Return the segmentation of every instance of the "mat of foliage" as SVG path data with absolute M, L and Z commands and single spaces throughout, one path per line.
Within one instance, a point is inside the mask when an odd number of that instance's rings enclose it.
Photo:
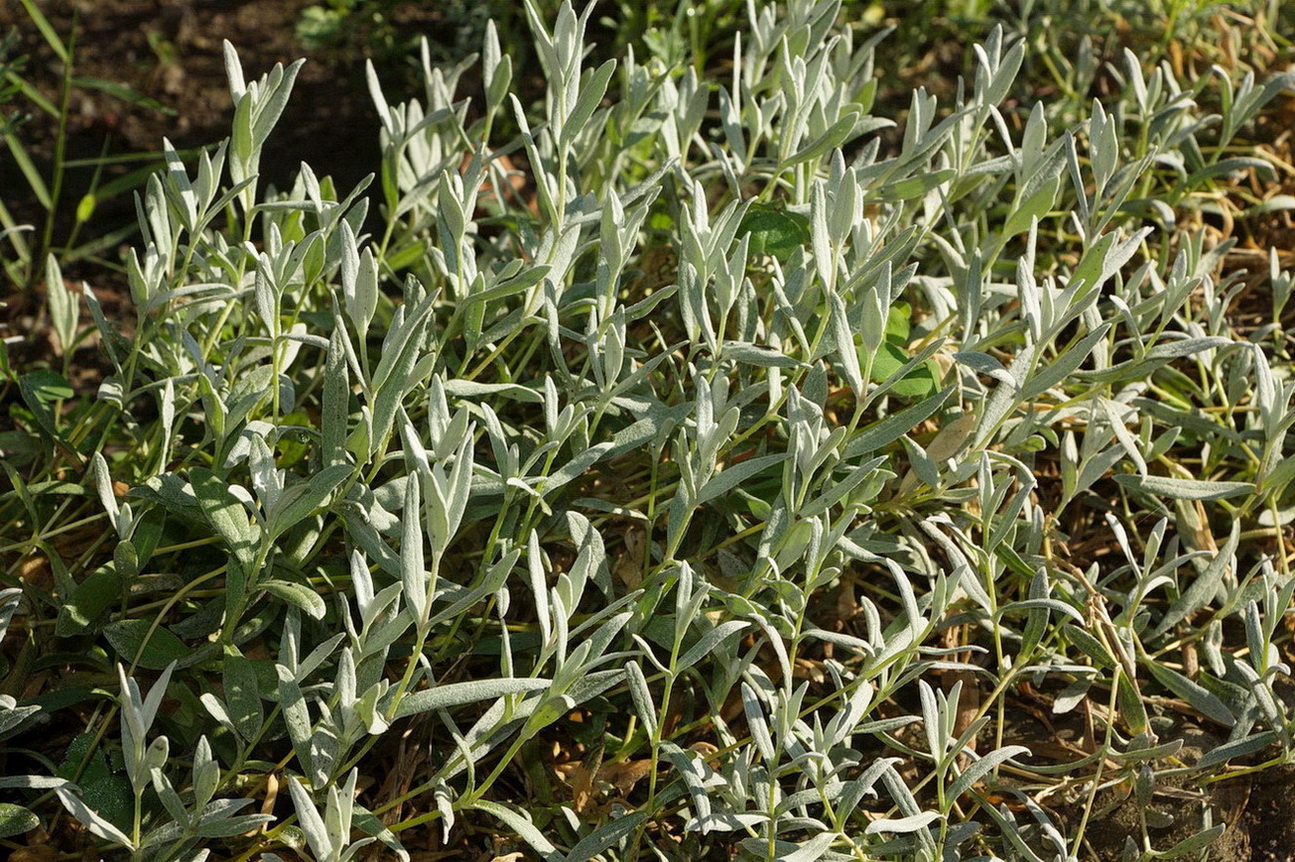
M 1256 77 L 1200 52 L 1152 63 L 1130 50 L 1102 59 L 1089 42 L 995 28 L 950 96 L 917 90 L 899 115 L 875 108 L 880 30 L 841 16 L 839 1 L 737 6 L 729 18 L 683 13 L 617 60 L 587 61 L 590 9 L 528 4 L 526 17 L 548 94 L 532 106 L 515 97 L 513 55 L 489 25 L 478 56 L 444 69 L 423 49 L 419 98 L 393 105 L 371 70 L 382 157 L 359 187 L 342 189 L 303 163 L 291 188 L 273 189 L 257 173 L 301 65 L 244 71 L 234 45 L 223 46 L 234 113 L 231 137 L 187 163 L 174 149 L 138 196 L 141 239 L 125 256 L 134 320 L 108 319 L 91 284 L 64 279 L 57 256 L 43 263 L 54 363 L 3 370 L 14 426 L 3 435 L 6 583 L 0 839 L 9 847 L 137 859 L 351 858 L 360 853 L 506 859 L 1052 859 L 1198 857 L 1237 817 L 1213 790 L 1293 759 L 1289 651 L 1292 394 L 1285 309 L 1295 282 L 1275 249 L 1240 249 L 1214 224 L 1285 216 L 1295 198 L 1272 192 L 1290 164 L 1247 141 L 1253 119 L 1295 86 L 1295 74 Z M 67 382 L 76 345 L 93 340 L 112 367 L 94 399 L 75 397 Z M 1026 61 L 1046 66 L 1055 85 L 1033 90 Z M 1121 804 L 1133 812 L 1116 839 L 1104 823 Z

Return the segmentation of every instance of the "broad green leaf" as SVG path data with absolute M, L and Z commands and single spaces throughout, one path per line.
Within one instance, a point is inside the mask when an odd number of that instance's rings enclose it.
M 136 663 L 140 667 L 155 670 L 165 669 L 172 661 L 180 661 L 193 655 L 193 650 L 166 628 L 161 625 L 154 627 L 151 619 L 130 619 L 111 623 L 104 627 L 104 635 L 123 661 Z
M 0 837 L 9 837 L 22 834 L 36 828 L 40 823 L 40 819 L 36 814 L 24 807 L 10 803 L 0 803 Z
M 72 398 L 74 394 L 72 387 L 65 378 L 53 371 L 47 370 L 39 370 L 23 374 L 19 379 L 19 388 L 25 404 L 31 410 L 42 430 L 55 440 L 61 440 L 56 427 L 56 419 L 50 408 L 57 403 Z
M 886 340 L 902 345 L 909 343 L 912 309 L 908 304 L 903 302 L 896 302 L 888 308 L 885 332 Z
M 69 637 L 84 632 L 110 608 L 123 599 L 123 581 L 112 564 L 106 564 L 93 572 L 80 584 L 69 598 L 59 609 L 55 632 L 58 637 Z
M 924 398 L 936 391 L 938 385 L 936 372 L 932 362 L 928 361 L 911 370 L 901 379 L 892 384 L 890 391 L 898 396 L 908 398 Z M 904 365 L 912 358 L 903 349 L 888 341 L 882 343 L 874 357 L 871 373 L 872 382 L 884 383 L 901 370 Z
M 767 204 L 753 204 L 747 211 L 739 225 L 738 238 L 745 234 L 750 234 L 749 248 L 751 255 L 756 258 L 767 255 L 786 263 L 795 249 L 807 246 L 810 240 L 809 221 L 805 215 Z

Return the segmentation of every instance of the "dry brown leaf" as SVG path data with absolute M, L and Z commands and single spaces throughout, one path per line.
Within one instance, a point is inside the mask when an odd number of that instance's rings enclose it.
M 42 554 L 34 553 L 25 557 L 19 562 L 16 574 L 22 582 L 44 589 L 50 589 L 53 585 L 53 573 L 47 557 Z
M 54 862 L 58 857 L 58 851 L 51 845 L 33 845 L 14 850 L 8 858 L 13 862 Z
M 823 662 L 816 660 L 797 657 L 793 663 L 793 676 L 797 679 L 808 680 L 820 684 L 826 680 L 826 675 L 823 669 Z
M 649 774 L 652 764 L 651 759 L 642 759 L 607 763 L 603 764 L 597 775 L 599 781 L 608 783 L 615 787 L 622 796 L 627 796 L 633 789 L 637 782 Z
M 264 815 L 273 815 L 279 788 L 279 780 L 276 773 L 268 773 L 265 781 L 266 793 L 262 804 L 260 813 Z M 265 831 L 265 823 L 245 835 L 252 837 Z
M 583 813 L 593 795 L 595 775 L 582 761 L 576 763 L 563 765 L 570 767 L 564 779 L 571 789 L 573 797 L 573 807 L 577 813 Z
M 957 454 L 968 440 L 978 421 L 975 415 L 965 414 L 942 428 L 926 447 L 927 456 L 938 465 Z M 901 481 L 898 496 L 902 498 L 908 495 L 917 485 L 919 480 L 914 470 L 910 468 Z
M 645 538 L 643 528 L 638 526 L 630 526 L 625 529 L 622 537 L 623 550 L 616 554 L 612 564 L 612 574 L 631 590 L 637 589 L 642 581 L 642 569 L 644 542 Z

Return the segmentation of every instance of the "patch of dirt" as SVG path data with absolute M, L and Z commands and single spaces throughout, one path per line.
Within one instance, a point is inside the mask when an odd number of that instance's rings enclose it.
M 284 113 L 262 154 L 262 187 L 290 185 L 304 160 L 322 177 L 332 176 L 341 195 L 379 167 L 378 117 L 364 82 L 363 39 L 345 50 L 309 51 L 295 36 L 296 25 L 311 0 L 36 0 L 36 5 L 71 52 L 75 83 L 69 95 L 65 158 L 67 166 L 51 239 L 55 250 L 69 243 L 78 204 L 88 192 L 135 175 L 115 196 L 101 196 L 89 220 L 75 235 L 76 248 L 136 225 L 133 190 L 142 187 L 148 171 L 159 165 L 164 136 L 182 153 L 214 145 L 229 135 L 233 112 L 221 42 L 228 40 L 238 51 L 246 79 L 255 80 L 276 64 L 306 58 Z M 0 285 L 0 335 L 9 339 L 9 357 L 18 367 L 57 361 L 45 315 L 41 268 L 36 266 L 34 292 L 23 285 Z M 52 104 L 58 105 L 64 67 L 19 2 L 0 2 L 0 35 L 13 30 L 19 37 L 8 58 L 22 61 L 17 74 Z M 128 233 L 90 259 L 64 260 L 63 271 L 75 291 L 83 278 L 90 282 L 110 319 L 128 324 L 132 314 L 124 276 L 114 268 L 137 235 Z M 19 123 L 18 138 L 47 184 L 51 182 L 57 133 L 57 121 L 20 94 L 2 110 Z M 462 53 L 459 31 L 441 22 L 442 13 L 428 3 L 390 3 L 390 14 L 399 17 L 402 37 L 428 36 L 439 56 Z M 47 217 L 16 162 L 0 146 L 0 190 L 17 223 L 35 226 L 38 237 Z M 79 393 L 93 392 L 107 367 L 93 338 L 77 352 L 72 383 Z M 388 100 L 408 98 L 409 72 L 388 62 L 379 66 Z
M 1161 775 L 1145 809 L 1140 807 L 1128 782 L 1099 793 L 1087 830 L 1080 858 L 1100 862 L 1120 862 L 1129 843 L 1139 850 L 1142 845 L 1143 815 L 1147 821 L 1147 835 L 1154 850 L 1164 852 L 1201 830 L 1224 823 L 1227 830 L 1208 847 L 1208 859 L 1232 862 L 1287 862 L 1295 858 L 1295 795 L 1289 791 L 1295 779 L 1295 765 L 1272 767 L 1258 774 L 1216 781 L 1202 788 L 1193 779 Z M 1197 729 L 1186 729 L 1178 734 L 1186 742 L 1178 757 L 1189 765 L 1205 752 L 1222 743 L 1222 739 Z M 1071 805 L 1060 811 L 1072 832 L 1083 812 L 1079 805 Z M 1181 857 L 1187 859 L 1201 858 L 1201 850 Z
M 1250 855 L 1246 857 L 1255 862 L 1284 862 L 1295 858 L 1295 794 L 1290 793 L 1295 780 L 1295 765 L 1272 768 L 1251 778 L 1246 784 L 1247 798 L 1243 804 L 1244 811 L 1236 829 L 1248 833 Z
M 77 78 L 112 82 L 139 95 L 134 100 L 119 97 L 92 83 L 72 88 L 67 159 L 78 160 L 136 153 L 160 153 L 164 135 L 181 151 L 213 144 L 229 135 L 232 111 L 221 44 L 227 38 L 237 49 L 247 78 L 252 81 L 276 64 L 306 58 L 285 113 L 265 149 L 262 162 L 263 182 L 281 187 L 289 183 L 304 160 L 321 176 L 332 175 L 343 193 L 379 165 L 378 119 L 364 83 L 364 63 L 355 52 L 310 52 L 295 38 L 295 26 L 311 0 L 37 0 L 37 5 L 66 43 L 73 32 L 73 70 Z M 63 68 L 18 2 L 0 4 L 0 32 L 15 27 L 20 37 L 16 55 L 29 57 L 21 76 L 49 99 L 56 101 Z M 55 133 L 55 122 L 19 97 L 13 106 L 28 114 L 20 134 L 38 169 L 49 174 Z M 459 36 L 429 4 L 395 4 L 404 35 L 422 33 L 435 43 L 453 42 Z M 45 216 L 32 196 L 12 159 L 0 159 L 0 186 L 19 221 L 39 224 Z M 79 242 L 134 222 L 132 195 L 123 194 L 101 204 Z M 78 199 L 91 187 L 93 166 L 69 168 L 55 244 L 65 240 Z M 142 166 L 135 161 L 105 168 L 100 185 Z M 388 99 L 404 98 L 404 82 L 387 70 Z

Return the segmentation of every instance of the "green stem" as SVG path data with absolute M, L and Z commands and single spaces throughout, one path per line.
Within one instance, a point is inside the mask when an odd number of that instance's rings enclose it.
M 63 75 L 60 87 L 60 100 L 57 127 L 55 136 L 49 206 L 43 230 L 40 248 L 43 253 L 33 257 L 32 265 L 35 266 L 51 248 L 55 223 L 64 179 L 68 120 L 70 113 L 70 100 L 72 88 L 73 68 L 73 61 L 79 17 L 79 11 L 73 6 L 73 20 L 67 46 L 67 60 L 63 66 Z

